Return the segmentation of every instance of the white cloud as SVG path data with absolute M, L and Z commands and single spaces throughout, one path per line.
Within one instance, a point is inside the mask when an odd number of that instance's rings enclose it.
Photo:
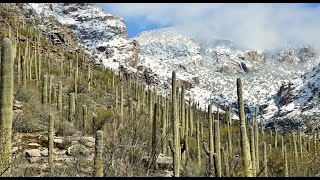
M 320 15 L 320 8 L 316 7 L 312 8 L 307 8 L 300 4 L 269 4 L 256 3 L 244 4 L 245 3 L 237 4 L 191 3 L 192 4 L 151 3 L 139 3 L 135 4 L 131 3 L 121 3 L 117 4 L 98 4 L 105 7 L 109 13 L 122 17 L 126 20 L 136 20 L 142 23 L 149 23 L 164 26 L 179 26 L 189 33 L 205 38 L 219 38 L 231 40 L 249 48 L 258 48 L 263 49 L 285 45 L 287 43 L 308 43 L 320 46 L 320 22 L 318 18 Z

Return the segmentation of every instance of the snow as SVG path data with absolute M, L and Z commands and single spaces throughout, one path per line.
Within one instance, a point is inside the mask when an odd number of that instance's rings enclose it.
M 315 107 L 304 111 L 303 114 L 319 114 L 319 100 L 320 82 L 319 67 L 312 71 L 320 61 L 319 56 L 305 62 L 301 62 L 298 56 L 298 49 L 305 46 L 289 47 L 265 52 L 261 50 L 241 49 L 234 46 L 231 41 L 222 40 L 208 41 L 199 40 L 195 37 L 189 37 L 182 32 L 173 27 L 147 31 L 141 33 L 136 37 L 128 39 L 119 33 L 127 30 L 122 18 L 115 17 L 94 5 L 90 4 L 83 6 L 72 4 L 65 6 L 61 3 L 52 3 L 52 11 L 49 3 L 38 4 L 29 2 L 25 7 L 33 9 L 39 14 L 55 16 L 58 21 L 64 24 L 76 26 L 75 32 L 88 52 L 97 56 L 97 61 L 101 59 L 104 65 L 117 71 L 121 64 L 133 72 L 140 72 L 135 68 L 129 67 L 128 62 L 134 55 L 132 41 L 137 40 L 140 46 L 140 52 L 138 56 L 138 65 L 145 69 L 150 68 L 156 76 L 158 93 L 163 95 L 169 93 L 171 88 L 170 82 L 172 71 L 176 71 L 177 79 L 194 83 L 192 88 L 186 90 L 186 96 L 194 97 L 195 101 L 199 102 L 201 108 L 205 109 L 209 102 L 213 104 L 213 110 L 217 109 L 216 105 L 232 107 L 233 117 L 238 119 L 237 108 L 236 79 L 241 78 L 243 82 L 244 101 L 250 116 L 255 106 L 265 104 L 269 105 L 264 110 L 263 116 L 267 123 L 277 116 L 278 112 L 289 112 L 288 116 L 294 114 L 299 115 L 304 107 L 311 106 Z M 282 84 L 293 83 L 293 101 L 283 106 L 278 105 L 280 99 L 276 95 Z M 256 62 L 243 59 L 246 53 L 254 50 L 260 55 L 266 56 L 266 62 Z M 107 47 L 114 52 L 112 57 L 107 57 L 105 52 L 100 52 L 95 49 L 100 46 Z M 294 63 L 280 63 L 279 59 L 285 56 L 293 57 Z M 220 71 L 224 67 L 233 68 L 234 72 L 229 73 Z M 245 73 L 240 64 L 245 64 L 250 71 Z M 62 10 L 67 10 L 73 7 L 77 8 L 65 15 Z M 199 84 L 192 82 L 194 78 L 199 78 Z M 164 89 L 165 85 L 170 89 Z

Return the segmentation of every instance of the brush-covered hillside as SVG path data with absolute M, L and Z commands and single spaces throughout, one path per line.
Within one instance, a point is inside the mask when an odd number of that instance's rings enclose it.
M 295 129 L 286 133 L 276 126 L 266 127 L 262 122 L 263 116 L 255 110 L 250 118 L 247 108 L 249 91 L 247 85 L 251 83 L 244 75 L 237 78 L 233 77 L 222 86 L 229 86 L 234 92 L 230 98 L 234 102 L 225 106 L 224 111 L 220 111 L 216 106 L 207 101 L 201 101 L 192 93 L 193 84 L 184 78 L 184 74 L 193 64 L 196 68 L 205 62 L 198 53 L 204 51 L 195 43 L 191 43 L 190 39 L 178 35 L 171 41 L 177 41 L 169 48 L 160 43 L 145 40 L 143 34 L 134 39 L 127 39 L 126 27 L 121 18 L 104 12 L 94 4 L 80 3 L 46 3 L 42 4 L 24 3 L 1 3 L 0 8 L 0 41 L 1 45 L 0 90 L 0 177 L 84 177 L 88 176 L 103 177 L 131 177 L 135 176 L 152 177 L 193 177 L 197 176 L 214 177 L 240 177 L 319 176 L 320 160 L 318 153 L 320 134 L 318 129 Z M 282 86 L 280 93 L 271 100 L 278 107 L 277 111 L 290 110 L 290 103 L 299 103 L 306 107 L 312 106 L 309 103 L 295 98 L 312 98 L 309 102 L 317 104 L 317 99 L 311 95 L 319 85 L 318 72 L 317 68 L 299 79 L 291 86 L 294 90 L 287 92 L 287 85 Z M 150 58 L 163 58 L 164 63 L 169 57 L 187 64 L 161 68 L 166 74 L 166 83 L 162 84 L 152 73 L 153 69 L 141 64 L 150 62 Z M 282 103 L 278 101 L 287 93 L 291 100 Z M 195 82 L 204 80 L 190 75 L 190 79 Z M 158 52 L 167 52 L 162 57 Z M 187 48 L 182 43 L 188 43 Z M 155 65 L 161 61 L 155 61 Z

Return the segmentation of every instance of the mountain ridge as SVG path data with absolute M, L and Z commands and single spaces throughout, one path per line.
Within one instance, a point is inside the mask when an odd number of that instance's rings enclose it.
M 233 117 L 237 119 L 235 81 L 237 77 L 243 78 L 244 84 L 244 94 L 246 113 L 251 117 L 254 107 L 260 105 L 260 113 L 266 105 L 270 97 L 274 96 L 286 82 L 293 80 L 310 71 L 320 62 L 317 51 L 310 46 L 302 45 L 266 51 L 239 48 L 233 45 L 232 41 L 226 40 L 201 41 L 178 31 L 175 27 L 171 27 L 143 32 L 132 38 L 128 39 L 124 22 L 122 18 L 112 16 L 93 4 L 77 6 L 77 4 L 61 3 L 45 4 L 43 10 L 29 2 L 26 7 L 34 9 L 40 15 L 52 15 L 63 24 L 67 24 L 77 35 L 80 42 L 85 48 L 87 52 L 93 55 L 97 61 L 114 70 L 124 69 L 127 73 L 134 73 L 146 84 L 152 85 L 156 84 L 158 92 L 164 95 L 169 93 L 171 72 L 176 69 L 179 84 L 186 86 L 186 99 L 193 99 L 198 102 L 201 108 L 206 108 L 207 103 L 215 103 L 214 109 L 225 110 L 227 106 L 233 107 Z M 272 116 L 264 115 L 267 121 Z M 94 16 L 88 12 L 95 12 Z

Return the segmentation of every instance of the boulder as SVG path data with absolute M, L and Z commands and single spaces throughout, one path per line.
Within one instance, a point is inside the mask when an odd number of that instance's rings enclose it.
M 38 157 L 42 156 L 39 149 L 29 149 L 31 150 L 26 150 L 25 153 L 27 157 Z
M 41 147 L 41 145 L 37 143 L 29 143 L 26 145 L 31 146 Z
M 165 156 L 164 154 L 160 153 L 157 158 L 156 161 L 157 164 L 160 169 L 171 169 L 171 167 L 173 163 L 173 158 L 169 156 Z
M 239 66 L 232 64 L 228 65 L 225 65 L 221 67 L 218 71 L 222 73 L 225 73 L 230 74 L 239 72 L 241 69 Z
M 12 154 L 14 154 L 20 149 L 18 147 L 12 147 Z
M 95 147 L 95 143 L 89 142 L 90 141 L 86 142 L 85 141 L 84 145 L 89 148 L 94 148 Z
M 63 143 L 63 139 L 59 138 L 54 138 L 54 143 L 57 144 L 62 144 Z
M 90 151 L 86 148 L 87 147 L 81 144 L 76 144 L 71 146 L 70 146 L 67 151 L 67 155 L 75 157 L 78 156 L 82 156 L 87 157 L 90 153 Z
M 37 163 L 41 162 L 42 158 L 43 157 L 30 157 L 29 159 L 28 157 L 28 162 L 32 164 L 33 163 Z

